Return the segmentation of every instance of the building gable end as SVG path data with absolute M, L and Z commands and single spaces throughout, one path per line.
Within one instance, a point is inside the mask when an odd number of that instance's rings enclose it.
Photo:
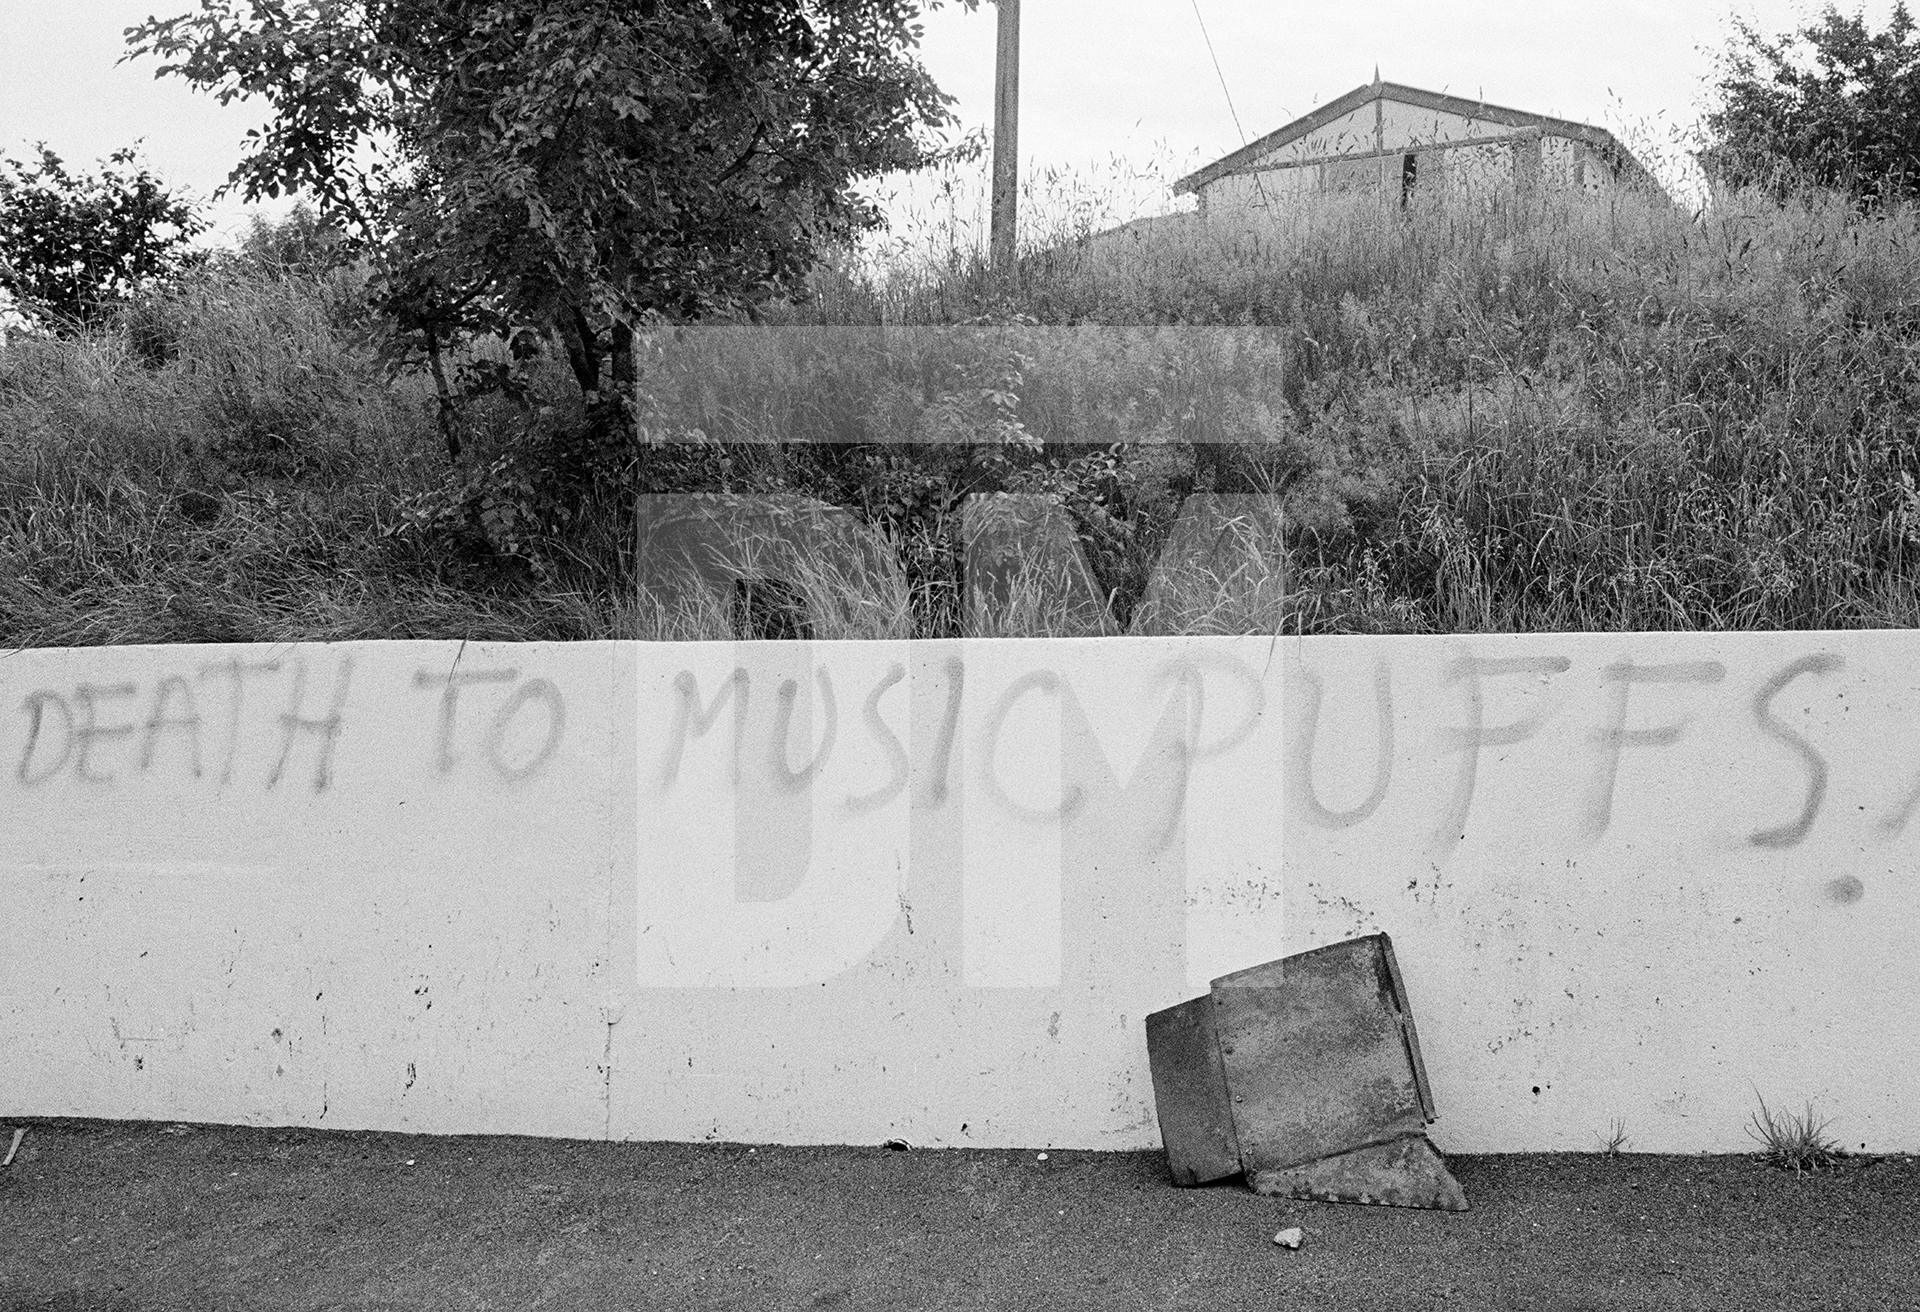
M 1582 141 L 1603 154 L 1616 170 L 1624 169 L 1651 182 L 1644 168 L 1606 131 L 1587 124 L 1393 83 L 1378 82 L 1362 85 L 1314 111 L 1230 153 L 1175 182 L 1173 194 L 1195 193 L 1209 184 L 1236 173 L 1256 171 L 1273 155 L 1372 102 L 1383 100 L 1522 132 L 1531 130 Z

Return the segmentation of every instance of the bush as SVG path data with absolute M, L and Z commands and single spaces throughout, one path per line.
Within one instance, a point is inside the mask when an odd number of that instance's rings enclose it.
M 1026 492 L 1067 515 L 1115 619 L 1157 630 L 1345 632 L 1801 628 L 1911 625 L 1919 613 L 1920 461 L 1909 436 L 1920 414 L 1920 215 L 1902 202 L 1862 210 L 1846 192 L 1722 193 L 1698 216 L 1648 194 L 1418 203 L 1405 212 L 1337 198 L 1254 228 L 1181 217 L 1029 253 L 1016 301 L 995 300 L 977 263 L 899 258 L 890 273 L 850 260 L 822 273 L 822 300 L 781 310 L 772 328 L 706 328 L 653 339 L 638 435 L 590 426 L 563 362 L 544 354 L 527 361 L 526 390 L 474 403 L 467 460 L 451 470 L 435 452 L 431 386 L 414 374 L 387 378 L 365 333 L 356 272 L 266 242 L 72 342 L 23 341 L 0 350 L 0 541 L 6 541 L 0 642 L 165 640 L 197 635 L 617 637 L 693 630 L 638 603 L 635 498 L 647 492 L 792 493 L 851 508 L 894 546 L 907 582 L 905 609 L 884 631 L 941 634 L 962 629 L 961 512 L 970 493 Z M 1178 536 L 1182 499 L 1203 492 L 1271 494 L 1282 522 L 1238 527 L 1242 567 L 1187 559 L 1176 596 L 1153 590 L 1153 564 Z M 695 623 L 800 630 L 766 617 L 771 591 Z
M 391 544 L 404 496 L 438 483 L 443 463 L 434 450 L 430 390 L 417 379 L 385 380 L 370 351 L 333 325 L 330 303 L 311 280 L 276 279 L 226 266 L 147 303 L 174 347 L 157 368 L 137 358 L 126 326 L 104 326 L 63 339 L 25 338 L 0 347 L 0 646 L 452 636 L 592 636 L 592 620 L 561 601 L 502 594 L 457 559 L 422 559 Z
M 1767 38 L 1746 22 L 1735 19 L 1735 39 L 1722 56 L 1717 105 L 1703 121 L 1708 141 L 1701 162 L 1722 187 L 1761 186 L 1783 195 L 1808 187 L 1840 189 L 1866 202 L 1911 198 L 1920 184 L 1920 35 L 1904 3 L 1895 3 L 1885 30 L 1873 33 L 1860 14 L 1845 15 L 1829 3 L 1813 23 L 1781 38 Z
M 71 174 L 58 156 L 42 145 L 30 164 L 0 155 L 0 289 L 42 321 L 69 332 L 97 324 L 120 310 L 136 293 L 192 263 L 189 243 L 205 226 L 192 202 L 170 194 L 158 179 L 137 163 L 132 149 L 117 151 L 92 174 Z

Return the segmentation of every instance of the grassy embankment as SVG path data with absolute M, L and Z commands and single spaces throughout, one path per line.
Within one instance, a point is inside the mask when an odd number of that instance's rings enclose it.
M 1920 217 L 1911 208 L 1864 216 L 1826 195 L 1778 203 L 1726 197 L 1698 219 L 1657 200 L 1428 203 L 1405 213 L 1336 200 L 1251 232 L 1177 221 L 1035 257 L 1012 310 L 1042 324 L 1255 326 L 1260 360 L 1228 413 L 1165 412 L 1155 445 L 1044 477 L 1027 458 L 983 485 L 978 467 L 920 469 L 898 448 L 855 468 L 802 463 L 804 478 L 774 448 L 698 449 L 674 466 L 726 491 L 835 490 L 899 541 L 911 589 L 930 587 L 955 488 L 1005 485 L 1055 493 L 1074 513 L 1100 585 L 1129 619 L 1182 492 L 1263 488 L 1283 497 L 1285 536 L 1256 561 L 1239 605 L 1200 607 L 1185 627 L 1422 631 L 1909 626 L 1920 612 L 1912 575 L 1920 556 Z M 553 370 L 547 416 L 495 402 L 477 409 L 469 471 L 449 476 L 422 379 L 385 381 L 354 326 L 352 283 L 236 261 L 158 299 L 125 329 L 81 341 L 15 339 L 0 351 L 0 645 L 420 636 L 572 638 L 706 631 L 725 616 L 675 624 L 633 602 L 632 549 L 623 532 L 544 523 L 525 533 L 409 527 L 438 489 L 513 451 L 520 431 L 564 426 L 577 405 Z M 955 323 L 985 310 L 982 270 L 965 252 L 861 273 L 822 272 L 814 305 L 779 316 L 791 323 Z M 1107 442 L 1151 429 L 1088 393 L 1085 415 L 1059 417 L 1072 398 L 1058 386 L 1021 397 L 1016 418 L 1037 434 Z M 938 606 L 895 589 L 859 632 L 926 632 Z M 1225 434 L 1256 457 L 1224 475 L 1184 442 Z M 952 410 L 952 391 L 919 401 L 906 429 Z

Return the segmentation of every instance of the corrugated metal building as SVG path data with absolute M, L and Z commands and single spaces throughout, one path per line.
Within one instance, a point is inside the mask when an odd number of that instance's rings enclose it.
M 1376 80 L 1177 181 L 1174 194 L 1196 193 L 1202 212 L 1213 216 L 1278 208 L 1303 195 L 1350 189 L 1377 189 L 1385 201 L 1405 203 L 1419 190 L 1482 191 L 1491 188 L 1546 186 L 1598 194 L 1618 185 L 1657 186 L 1649 174 L 1609 132 L 1584 124 Z

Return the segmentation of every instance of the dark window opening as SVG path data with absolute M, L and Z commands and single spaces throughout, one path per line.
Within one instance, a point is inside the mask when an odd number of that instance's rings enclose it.
M 1418 155 L 1411 153 L 1403 155 L 1401 178 L 1401 187 L 1400 204 L 1405 209 L 1417 182 L 1418 164 Z

